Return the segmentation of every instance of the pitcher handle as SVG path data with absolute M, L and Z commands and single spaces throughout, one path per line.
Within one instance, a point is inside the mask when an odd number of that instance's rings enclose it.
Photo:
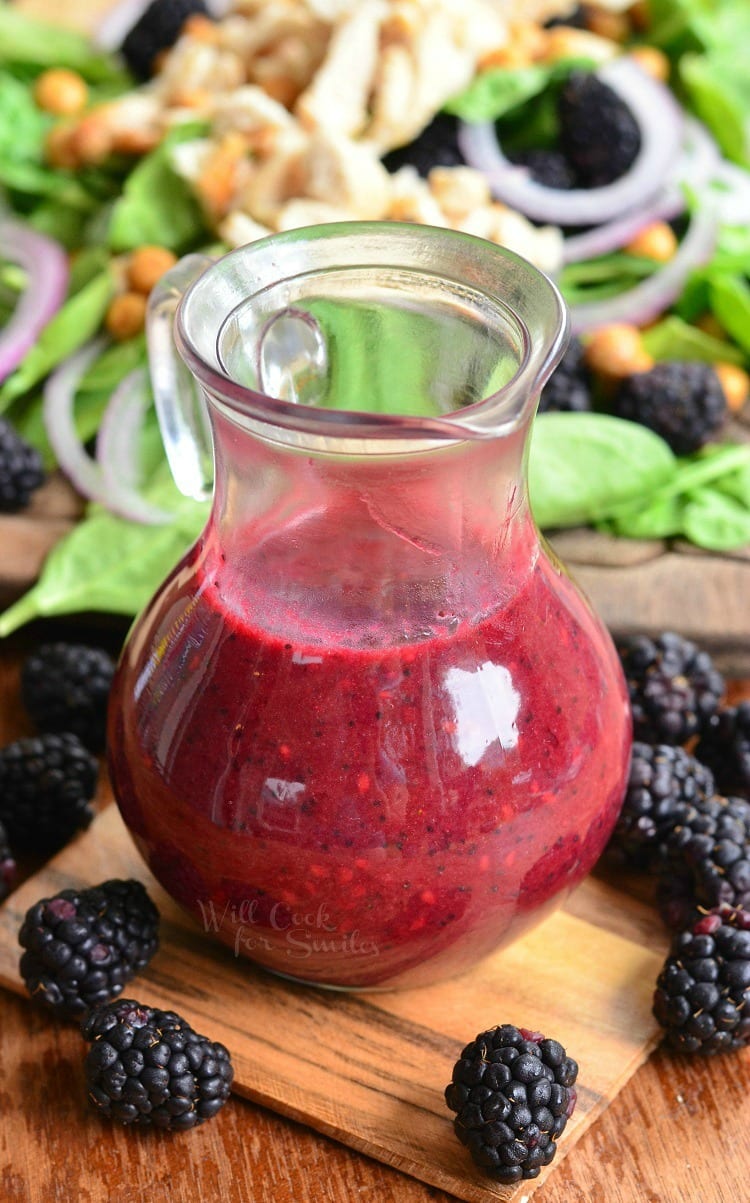
M 156 411 L 169 465 L 177 487 L 186 496 L 199 500 L 210 498 L 213 486 L 213 448 L 206 403 L 194 378 L 177 351 L 173 335 L 175 312 L 184 292 L 214 260 L 210 255 L 195 253 L 184 257 L 164 275 L 150 294 L 146 322 L 146 331 L 151 379 Z

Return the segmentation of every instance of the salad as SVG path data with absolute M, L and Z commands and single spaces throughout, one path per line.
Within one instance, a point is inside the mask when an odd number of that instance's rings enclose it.
M 509 246 L 554 276 L 569 303 L 576 343 L 558 378 L 587 388 L 587 402 L 552 406 L 550 392 L 535 425 L 530 458 L 531 504 L 543 529 L 590 523 L 623 537 L 687 538 L 704 549 L 725 550 L 750 544 L 750 449 L 740 426 L 750 370 L 750 87 L 740 51 L 750 33 L 750 12 L 744 0 L 652 0 L 629 7 L 611 0 L 572 14 L 570 3 L 475 0 L 456 7 L 445 0 L 289 0 L 285 6 L 241 0 L 220 17 L 187 0 L 177 29 L 167 29 L 158 8 L 122 0 L 93 39 L 42 25 L 0 2 L 0 412 L 49 469 L 58 464 L 88 501 L 83 521 L 50 553 L 38 583 L 0 618 L 0 635 L 37 616 L 96 609 L 134 615 L 203 526 L 206 505 L 180 495 L 169 475 L 150 394 L 143 322 L 148 290 L 179 255 L 197 249 L 216 254 L 276 230 L 343 218 L 408 220 L 458 228 Z M 721 406 L 694 444 L 681 445 L 661 423 L 677 373 L 710 385 Z M 584 161 L 592 140 L 580 118 L 581 96 L 590 110 L 612 105 L 617 131 L 599 162 Z M 665 402 L 630 415 L 617 399 L 644 390 L 655 371 Z M 565 120 L 573 92 L 579 107 L 567 145 Z

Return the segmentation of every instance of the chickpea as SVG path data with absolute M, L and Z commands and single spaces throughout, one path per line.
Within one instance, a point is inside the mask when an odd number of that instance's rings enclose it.
M 653 365 L 653 359 L 647 354 L 642 345 L 640 332 L 637 327 L 623 323 L 617 323 L 602 327 L 592 332 L 585 349 L 585 360 L 590 369 L 597 374 L 613 379 L 627 376 L 639 372 L 648 371 Z
M 210 44 L 216 44 L 219 40 L 219 31 L 216 24 L 210 18 L 199 13 L 195 13 L 187 17 L 180 34 L 189 36 L 198 41 Z
M 675 233 L 667 223 L 662 221 L 656 221 L 643 228 L 627 245 L 625 249 L 630 253 L 660 262 L 667 262 L 672 259 L 677 250 L 678 242 Z
M 108 158 L 112 151 L 112 133 L 101 113 L 93 112 L 83 118 L 71 132 L 71 150 L 76 157 L 79 165 L 88 164 L 97 164 Z
M 113 298 L 105 316 L 105 327 L 116 341 L 125 341 L 135 336 L 144 328 L 147 302 L 146 297 L 139 293 L 127 291 Z
M 659 82 L 667 82 L 670 75 L 670 66 L 669 61 L 665 54 L 657 48 L 649 45 L 634 46 L 629 52 L 630 56 L 641 68 L 645 72 Z
M 78 156 L 74 148 L 73 139 L 74 129 L 69 124 L 61 123 L 49 130 L 45 142 L 45 156 L 48 163 L 54 167 L 73 170 L 79 166 Z
M 131 256 L 126 270 L 127 280 L 130 287 L 135 293 L 147 296 L 159 280 L 176 262 L 176 256 L 168 249 L 154 245 L 145 245 L 136 249 Z
M 53 68 L 43 72 L 35 82 L 33 93 L 36 104 L 45 111 L 60 116 L 72 115 L 78 113 L 86 106 L 88 99 L 88 88 L 82 77 L 74 71 L 63 68 Z
M 740 413 L 750 393 L 750 378 L 744 370 L 736 365 L 725 361 L 720 361 L 713 364 L 714 369 L 724 392 L 729 410 L 733 413 Z

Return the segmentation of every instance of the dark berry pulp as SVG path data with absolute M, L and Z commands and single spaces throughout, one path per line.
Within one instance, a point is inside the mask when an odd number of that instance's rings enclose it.
M 500 608 L 426 638 L 388 645 L 349 646 L 339 640 L 281 633 L 269 630 L 272 608 L 257 582 L 237 585 L 219 554 L 203 546 L 186 558 L 136 626 L 114 683 L 109 738 L 113 782 L 122 813 L 154 875 L 209 933 L 264 966 L 304 981 L 352 988 L 421 983 L 458 973 L 541 918 L 590 870 L 608 840 L 621 803 L 627 774 L 630 728 L 624 683 L 608 635 L 567 578 L 541 555 L 517 592 Z

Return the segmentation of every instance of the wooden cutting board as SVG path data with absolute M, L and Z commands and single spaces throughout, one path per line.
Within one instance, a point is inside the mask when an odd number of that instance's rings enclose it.
M 236 1091 L 471 1203 L 528 1198 L 643 1062 L 660 1037 L 649 1008 L 665 939 L 651 909 L 596 879 L 587 879 L 564 908 L 517 944 L 487 960 L 468 975 L 437 986 L 402 992 L 339 995 L 283 982 L 241 960 L 211 940 L 173 904 L 148 873 L 133 846 L 113 803 L 101 810 L 91 828 L 13 894 L 0 909 L 0 984 L 20 993 L 17 935 L 26 908 L 65 887 L 93 884 L 114 876 L 139 878 L 147 885 L 162 914 L 161 948 L 150 966 L 125 992 L 143 1002 L 181 1012 L 200 1032 L 225 1043 L 233 1056 Z M 513 1189 L 484 1179 L 453 1134 L 442 1092 L 462 1047 L 481 1030 L 503 1021 L 544 1031 L 562 1041 L 580 1063 L 579 1100 L 555 1161 L 540 1178 Z

